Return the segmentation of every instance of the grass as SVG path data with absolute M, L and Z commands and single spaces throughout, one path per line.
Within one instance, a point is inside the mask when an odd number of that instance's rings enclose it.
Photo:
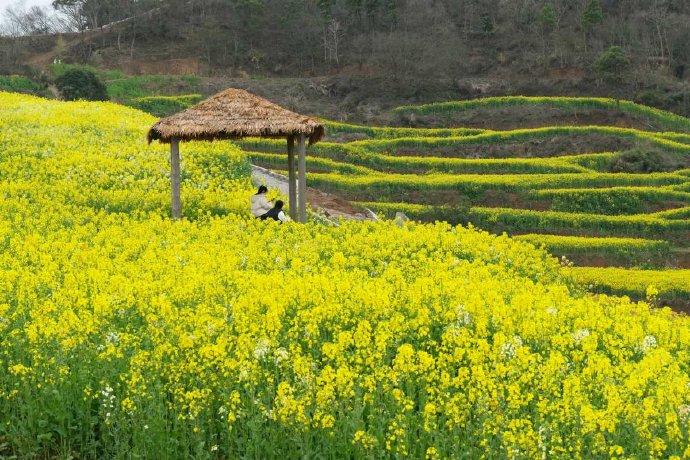
M 364 175 L 371 174 L 374 172 L 367 168 L 353 164 L 335 161 L 330 159 L 311 156 L 307 156 L 306 163 L 308 172 L 322 172 L 355 175 Z M 246 151 L 249 160 L 256 164 L 270 169 L 283 171 L 287 165 L 287 154 L 277 154 L 260 152 Z
M 690 206 L 663 211 L 652 214 L 656 217 L 667 219 L 671 219 L 673 220 L 677 219 L 681 220 L 690 219 Z
M 580 188 L 558 189 L 535 190 L 530 193 L 531 197 L 538 200 L 550 200 L 551 204 L 550 209 L 556 211 L 584 213 L 610 214 L 614 215 L 623 214 L 641 214 L 649 211 L 651 205 L 690 203 L 690 193 L 681 191 L 666 187 L 611 187 L 609 188 Z
M 486 132 L 486 130 L 471 128 L 418 128 L 396 127 L 372 127 L 339 122 L 323 119 L 322 121 L 325 125 L 328 138 L 337 138 L 346 135 L 356 135 L 365 136 L 372 139 L 384 139 L 402 137 L 455 137 L 469 135 L 476 135 Z
M 653 235 L 657 238 L 668 239 L 684 245 L 690 244 L 690 221 L 661 219 L 650 215 L 613 216 L 597 214 L 581 214 L 551 211 L 540 211 L 520 209 L 500 208 L 472 207 L 468 214 L 468 220 L 476 225 L 496 232 L 523 233 L 562 233 L 570 235 L 611 236 L 631 236 L 646 237 Z
M 360 147 L 373 152 L 405 152 L 432 153 L 436 150 L 446 149 L 442 153 L 452 152 L 451 148 L 465 146 L 476 146 L 504 144 L 519 142 L 536 141 L 554 137 L 573 136 L 609 136 L 623 140 L 642 142 L 668 151 L 682 153 L 690 153 L 690 145 L 663 137 L 663 133 L 652 133 L 635 129 L 603 126 L 556 126 L 527 129 L 518 129 L 506 131 L 492 131 L 480 134 L 460 137 L 429 138 L 421 137 L 406 137 L 390 139 L 367 140 L 352 142 L 351 145 Z
M 113 100 L 119 101 L 127 104 L 140 98 L 180 92 L 188 94 L 198 92 L 200 80 L 198 77 L 188 76 L 156 75 L 147 75 L 143 76 L 123 76 L 119 78 L 106 81 L 109 97 Z
M 476 109 L 490 109 L 510 107 L 550 107 L 574 111 L 583 110 L 609 110 L 627 114 L 656 125 L 662 129 L 690 132 L 690 119 L 670 112 L 629 101 L 609 98 L 581 97 L 539 97 L 517 96 L 506 96 L 502 97 L 491 97 L 471 100 L 434 103 L 414 106 L 412 105 L 400 106 L 393 111 L 400 114 L 414 114 L 418 115 L 439 114 L 447 114 Z
M 142 97 L 134 99 L 130 105 L 133 107 L 158 117 L 165 117 L 190 107 L 201 101 L 203 97 L 199 94 L 190 94 L 192 95 L 170 96 L 154 96 Z
M 42 96 L 45 96 L 47 92 L 45 86 L 38 83 L 25 76 L 13 75 L 0 75 L 0 91 L 12 92 L 30 94 Z
M 427 222 L 442 220 L 455 224 L 470 224 L 497 233 L 507 232 L 512 235 L 527 234 L 551 234 L 556 233 L 566 236 L 599 237 L 627 237 L 646 238 L 652 235 L 657 238 L 681 245 L 690 244 L 690 221 L 665 219 L 651 214 L 624 216 L 613 216 L 597 214 L 579 214 L 575 213 L 522 209 L 472 206 L 474 207 L 461 207 L 450 205 L 431 205 L 402 202 L 359 201 L 358 204 L 373 210 L 382 216 L 390 218 L 398 211 L 403 212 L 412 219 Z
M 518 193 L 539 189 L 597 187 L 668 185 L 682 183 L 685 179 L 671 174 L 616 174 L 596 173 L 512 175 L 508 174 L 465 174 L 461 175 L 443 174 L 413 175 L 407 174 L 383 174 L 360 176 L 347 176 L 331 173 L 315 173 L 309 175 L 308 179 L 313 186 L 329 191 L 340 192 L 354 200 L 363 201 L 408 201 L 431 204 L 442 204 L 448 199 L 476 199 L 488 192 Z
M 523 174 L 570 173 L 587 172 L 589 169 L 560 158 L 547 159 L 535 158 L 473 159 L 403 156 L 396 156 L 374 153 L 346 144 L 342 144 L 322 142 L 311 147 L 309 153 L 309 158 L 323 158 L 333 161 L 330 165 L 334 168 L 340 168 L 344 165 L 360 166 L 372 173 L 376 171 L 384 173 L 399 173 L 403 174 L 432 173 L 463 174 Z M 246 150 L 254 153 L 258 150 L 266 153 L 270 152 L 276 154 L 276 162 L 285 155 L 285 143 L 280 141 L 251 139 L 237 142 Z M 271 157 L 264 156 L 263 158 L 268 161 Z

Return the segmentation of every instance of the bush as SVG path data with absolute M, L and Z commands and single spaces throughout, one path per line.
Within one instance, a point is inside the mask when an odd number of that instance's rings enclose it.
M 4 76 L 6 75 L 0 75 L 0 91 L 4 91 L 40 95 L 45 95 L 45 87 L 24 76 L 14 75 Z
M 682 167 L 681 161 L 658 150 L 645 150 L 637 148 L 623 152 L 612 158 L 609 164 L 608 171 L 615 173 L 640 173 L 663 172 L 673 171 Z
M 63 99 L 68 100 L 80 100 L 103 101 L 109 100 L 106 87 L 100 80 L 95 72 L 88 69 L 80 68 L 73 68 L 68 70 L 55 79 L 55 83 Z
M 594 69 L 599 77 L 608 83 L 621 83 L 623 80 L 631 64 L 629 59 L 621 48 L 617 46 L 611 46 L 600 55 L 596 60 L 594 64 Z

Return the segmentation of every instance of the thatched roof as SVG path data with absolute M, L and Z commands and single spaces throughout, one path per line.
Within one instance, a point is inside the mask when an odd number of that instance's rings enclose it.
M 245 137 L 262 137 L 279 138 L 302 134 L 307 135 L 310 145 L 318 141 L 324 136 L 324 128 L 321 123 L 311 118 L 292 112 L 244 90 L 231 88 L 215 95 L 186 110 L 162 119 L 151 128 L 148 134 L 148 141 L 158 140 L 164 143 L 168 143 L 175 138 L 183 141 L 237 139 Z

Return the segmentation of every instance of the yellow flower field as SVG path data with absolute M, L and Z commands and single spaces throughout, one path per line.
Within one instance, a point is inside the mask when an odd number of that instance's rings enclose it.
M 183 201 L 187 219 L 176 223 L 168 219 L 168 166 L 165 146 L 145 146 L 144 133 L 154 119 L 137 111 L 106 103 L 64 103 L 0 92 L 0 456 L 79 458 L 211 458 L 378 457 L 459 458 L 690 457 L 690 322 L 686 317 L 621 298 L 585 295 L 567 283 L 556 260 L 530 244 L 446 224 L 343 223 L 340 227 L 257 222 L 248 218 L 248 165 L 242 153 L 229 143 L 184 145 Z

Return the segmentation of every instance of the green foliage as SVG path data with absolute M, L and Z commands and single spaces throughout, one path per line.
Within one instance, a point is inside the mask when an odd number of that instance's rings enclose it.
M 646 175 L 628 174 L 576 173 L 574 174 L 537 174 L 525 175 L 495 174 L 465 174 L 461 175 L 443 174 L 414 175 L 408 174 L 378 174 L 362 176 L 344 176 L 337 174 L 310 174 L 307 179 L 315 186 L 330 191 L 340 193 L 355 200 L 407 201 L 434 204 L 441 204 L 449 200 L 464 198 L 473 200 L 480 199 L 486 192 L 524 193 L 538 189 L 598 187 L 668 185 L 684 182 L 683 178 L 667 174 L 652 174 Z
M 588 4 L 583 12 L 581 22 L 584 29 L 588 31 L 595 25 L 601 23 L 604 19 L 604 13 L 601 6 L 599 0 L 589 0 Z
M 551 4 L 546 3 L 540 12 L 538 19 L 539 22 L 545 29 L 550 30 L 555 27 L 557 19 L 555 10 Z
M 553 126 L 505 131 L 419 128 L 369 127 L 325 121 L 330 138 L 340 140 L 357 139 L 349 142 L 320 142 L 310 148 L 308 181 L 314 187 L 345 197 L 373 210 L 381 217 L 392 218 L 399 210 L 412 219 L 426 222 L 445 221 L 454 224 L 473 224 L 492 232 L 539 233 L 522 239 L 545 244 L 551 252 L 579 263 L 647 267 L 665 267 L 679 263 L 670 245 L 687 246 L 690 229 L 687 207 L 660 212 L 654 211 L 690 203 L 690 119 L 632 102 L 602 98 L 533 97 L 506 97 L 441 103 L 395 109 L 424 115 L 482 108 L 499 109 L 512 106 L 568 109 L 575 113 L 597 109 L 615 111 L 640 120 L 647 125 L 676 131 L 654 132 L 614 126 Z M 285 141 L 246 139 L 237 143 L 249 152 L 251 160 L 275 170 L 285 170 Z M 558 146 L 565 136 L 575 152 L 586 151 L 588 142 L 617 144 L 629 150 L 575 154 L 566 150 L 552 153 L 542 148 L 530 150 L 530 146 L 551 143 Z M 485 158 L 481 155 L 505 155 L 527 155 L 523 158 Z
M 146 97 L 158 96 L 162 94 L 180 93 L 187 94 L 198 93 L 200 89 L 200 78 L 195 76 L 155 75 L 144 75 L 142 76 L 123 76 L 107 81 L 108 93 L 111 99 L 119 101 L 126 104 L 133 103 L 136 99 Z
M 653 214 L 655 217 L 674 220 L 675 219 L 686 220 L 690 219 L 690 206 L 663 211 L 661 211 Z
M 617 187 L 611 188 L 564 189 L 556 190 L 535 190 L 530 195 L 534 198 L 552 200 L 551 209 L 555 211 L 583 213 L 591 213 L 617 215 L 622 214 L 635 214 L 647 212 L 650 205 L 666 202 L 690 202 L 690 193 L 678 191 L 669 188 L 659 187 Z
M 136 98 L 131 105 L 136 108 L 143 111 L 159 117 L 164 117 L 188 108 L 201 101 L 202 96 L 198 94 L 174 96 L 155 96 Z
M 346 163 L 333 161 L 327 158 L 322 158 L 311 155 L 306 159 L 308 172 L 326 172 L 330 173 L 366 175 L 373 172 L 367 168 Z M 284 154 L 276 154 L 248 151 L 247 155 L 250 160 L 254 164 L 275 170 L 285 169 L 287 166 L 287 156 Z
M 46 95 L 46 87 L 24 76 L 14 75 L 0 75 L 0 91 L 13 92 L 31 94 L 42 96 Z
M 386 139 L 402 137 L 454 137 L 480 134 L 488 131 L 486 130 L 471 128 L 417 128 L 395 127 L 372 127 L 332 121 L 323 119 L 322 121 L 325 125 L 328 138 L 337 138 L 344 135 L 358 135 L 373 139 Z
M 594 63 L 594 69 L 599 78 L 609 83 L 613 84 L 622 83 L 631 65 L 630 59 L 627 57 L 622 48 L 616 46 L 612 46 L 601 53 Z
M 93 71 L 86 69 L 73 68 L 66 71 L 55 79 L 55 84 L 59 91 L 63 99 L 70 101 L 79 100 L 102 101 L 108 100 L 107 90 L 105 86 Z
M 453 101 L 416 105 L 399 106 L 393 110 L 396 114 L 433 115 L 451 114 L 457 112 L 478 109 L 495 109 L 518 106 L 556 108 L 573 111 L 598 109 L 615 111 L 639 118 L 659 126 L 662 130 L 679 130 L 685 132 L 690 132 L 690 119 L 670 112 L 624 100 L 608 98 L 582 97 L 518 96 L 501 96 L 459 101 Z
M 369 151 L 351 144 L 341 144 L 325 142 L 320 142 L 310 148 L 310 156 L 316 156 L 333 160 L 338 163 L 356 165 L 369 169 L 369 173 L 376 171 L 390 173 L 440 173 L 463 174 L 521 174 L 566 173 L 587 172 L 586 168 L 571 163 L 569 159 L 553 158 L 546 159 L 536 158 L 479 159 L 445 158 L 422 156 L 394 156 Z M 238 141 L 238 144 L 248 150 L 266 152 L 275 152 L 281 155 L 285 150 L 285 142 L 267 139 L 247 139 Z
M 684 220 L 675 221 L 662 219 L 649 215 L 613 216 L 594 214 L 579 214 L 550 211 L 538 211 L 522 209 L 500 208 L 472 207 L 467 217 L 468 221 L 482 228 L 489 229 L 495 232 L 528 233 L 562 233 L 570 235 L 607 236 L 612 235 L 646 237 L 651 235 L 681 243 L 688 243 L 687 236 L 690 231 L 690 221 Z
M 513 236 L 517 240 L 527 241 L 537 246 L 543 246 L 550 252 L 559 257 L 564 257 L 570 261 L 580 264 L 603 261 L 611 265 L 637 266 L 641 265 L 648 266 L 663 266 L 670 256 L 672 247 L 668 241 L 631 238 L 622 238 L 608 237 L 604 238 L 539 234 L 525 234 Z
M 599 293 L 621 295 L 626 295 L 638 300 L 643 300 L 647 298 L 651 287 L 657 292 L 655 296 L 659 305 L 669 304 L 686 307 L 690 306 L 690 270 L 644 270 L 613 268 L 572 267 L 567 271 L 576 282 L 589 287 L 591 291 Z
M 690 160 L 686 157 L 681 159 L 670 157 L 657 149 L 655 150 L 637 148 L 622 152 L 611 158 L 608 169 L 611 172 L 642 173 L 673 171 L 679 169 L 686 164 L 690 164 Z
M 66 73 L 73 70 L 80 70 L 89 71 L 94 73 L 100 76 L 101 71 L 92 66 L 80 64 L 71 64 L 59 62 L 55 62 L 49 66 L 49 70 L 51 75 L 53 79 L 57 79 Z
M 613 215 L 624 214 L 634 214 L 643 213 L 645 209 L 643 200 L 638 196 L 625 193 L 591 194 L 586 191 L 583 193 L 572 193 L 559 195 L 554 197 L 552 202 L 551 209 L 555 211 L 582 213 L 609 214 Z
M 481 30 L 484 34 L 489 35 L 493 34 L 495 30 L 495 27 L 493 19 L 488 15 L 483 15 L 480 20 L 481 26 Z

